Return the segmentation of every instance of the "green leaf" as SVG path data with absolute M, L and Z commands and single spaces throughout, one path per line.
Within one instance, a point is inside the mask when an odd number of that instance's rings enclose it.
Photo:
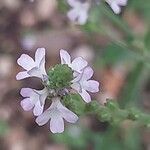
M 136 105 L 135 104 L 137 103 L 139 90 L 140 79 L 141 79 L 144 67 L 144 66 L 143 62 L 138 62 L 130 73 L 127 78 L 127 82 L 125 86 L 121 95 L 120 100 L 119 102 L 122 107 L 126 107 L 132 104 Z
M 110 65 L 117 63 L 125 61 L 126 62 L 130 60 L 134 60 L 131 58 L 134 58 L 134 54 L 125 48 L 122 47 L 116 44 L 112 43 L 105 48 L 101 59 L 103 64 L 105 65 L 109 65 L 112 64 Z

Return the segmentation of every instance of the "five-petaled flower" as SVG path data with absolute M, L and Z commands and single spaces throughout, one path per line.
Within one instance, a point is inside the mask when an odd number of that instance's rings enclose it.
M 21 66 L 25 69 L 25 71 L 18 73 L 16 77 L 18 80 L 23 79 L 29 77 L 38 77 L 41 79 L 45 89 L 39 90 L 28 88 L 22 88 L 20 94 L 25 98 L 21 101 L 21 105 L 25 111 L 33 110 L 33 115 L 38 116 L 36 120 L 37 124 L 41 126 L 45 124 L 50 120 L 50 130 L 54 133 L 60 133 L 64 131 L 64 120 L 71 123 L 75 123 L 78 119 L 78 116 L 63 105 L 61 102 L 66 94 L 72 94 L 69 93 L 71 88 L 75 90 L 76 92 L 80 94 L 83 99 L 87 103 L 91 101 L 91 98 L 87 91 L 95 93 L 99 91 L 99 83 L 94 80 L 89 80 L 93 75 L 93 71 L 91 67 L 89 67 L 87 61 L 82 58 L 83 57 L 78 57 L 71 61 L 71 57 L 66 50 L 60 50 L 61 64 L 55 66 L 46 73 L 45 68 L 45 48 L 38 48 L 35 54 L 35 61 L 29 56 L 25 54 L 21 55 L 17 62 Z M 51 100 L 51 104 L 49 108 L 44 111 L 45 102 L 47 98 Z
M 72 82 L 73 84 L 70 86 L 74 89 L 77 90 L 77 91 L 81 96 L 85 102 L 89 103 L 91 101 L 91 97 L 88 93 L 87 91 L 94 93 L 99 91 L 99 82 L 98 82 L 94 80 L 89 80 L 93 75 L 93 71 L 91 67 L 89 67 L 89 66 L 85 68 L 82 73 L 77 76 Z
M 121 11 L 121 6 L 126 6 L 127 5 L 127 1 L 129 0 L 106 0 L 106 1 L 110 6 L 114 12 L 115 14 L 119 14 Z
M 68 3 L 72 8 L 67 14 L 68 17 L 71 21 L 81 25 L 84 25 L 86 22 L 88 17 L 88 13 L 90 6 L 89 2 L 83 2 L 85 3 L 78 1 L 80 0 L 67 0 Z
M 45 49 L 43 48 L 38 48 L 35 54 L 35 62 L 29 55 L 25 54 L 22 54 L 20 58 L 17 61 L 18 64 L 25 69 L 25 71 L 19 72 L 16 77 L 17 80 L 19 80 L 30 77 L 37 77 L 42 79 L 43 80 L 46 75 L 47 77 L 47 74 L 45 70 Z
M 22 88 L 20 92 L 20 93 L 25 99 L 22 100 L 21 103 L 22 108 L 26 111 L 28 111 L 32 109 L 33 109 L 33 112 L 35 116 L 36 116 L 40 115 L 43 111 L 45 103 L 45 101 L 48 95 L 48 91 L 47 88 L 45 88 L 42 90 L 37 90 L 29 88 Z
M 60 51 L 61 64 L 66 64 L 74 71 L 75 71 L 76 74 L 81 73 L 82 73 L 83 69 L 88 65 L 87 61 L 82 58 L 83 57 L 79 57 L 75 58 L 71 63 L 71 57 L 68 53 L 68 52 L 62 49 Z
M 78 120 L 78 116 L 68 109 L 61 104 L 60 99 L 59 97 L 54 97 L 56 98 L 52 98 L 52 103 L 51 105 L 44 113 L 37 117 L 36 121 L 39 126 L 41 126 L 45 124 L 50 120 L 50 130 L 54 133 L 60 133 L 64 131 L 64 123 L 63 119 L 65 119 L 67 122 L 74 123 Z

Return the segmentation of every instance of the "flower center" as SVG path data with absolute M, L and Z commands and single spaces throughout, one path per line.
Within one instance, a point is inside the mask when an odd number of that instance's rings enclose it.
M 66 88 L 70 87 L 71 83 L 71 82 L 73 79 L 73 72 L 72 70 L 68 65 L 64 64 L 59 64 L 57 65 L 56 65 L 51 69 L 48 71 L 48 83 L 47 83 L 49 88 L 51 89 L 58 90 L 62 90 Z

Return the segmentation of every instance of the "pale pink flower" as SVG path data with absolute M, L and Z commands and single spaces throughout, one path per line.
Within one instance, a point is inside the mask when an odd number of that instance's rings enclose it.
M 37 77 L 42 79 L 42 81 L 44 77 L 47 76 L 45 69 L 45 49 L 43 48 L 38 48 L 35 54 L 35 62 L 29 55 L 25 54 L 22 54 L 20 58 L 17 61 L 18 64 L 25 69 L 25 71 L 19 72 L 16 77 L 17 80 L 19 80 L 30 77 Z
M 91 101 L 91 97 L 87 91 L 94 93 L 99 91 L 99 82 L 98 82 L 94 80 L 89 80 L 93 75 L 93 71 L 91 67 L 86 67 L 81 74 L 80 74 L 71 82 L 74 83 L 70 86 L 74 89 L 79 93 L 85 102 L 89 103 Z
M 43 111 L 45 103 L 45 101 L 48 95 L 48 91 L 45 87 L 43 90 L 37 90 L 29 88 L 22 88 L 20 92 L 20 93 L 24 98 L 21 102 L 21 104 L 22 108 L 26 111 L 28 111 L 32 109 L 33 109 L 33 114 L 36 116 L 40 115 Z
M 126 6 L 127 5 L 127 1 L 129 0 L 106 0 L 106 1 L 110 6 L 114 12 L 115 14 L 119 14 L 121 11 L 121 6 Z
M 88 13 L 90 6 L 89 2 L 85 2 L 83 3 L 78 0 L 67 0 L 68 3 L 72 8 L 67 14 L 68 17 L 71 21 L 76 23 L 82 25 L 86 23 L 88 17 Z
M 45 124 L 50 120 L 50 129 L 52 133 L 62 133 L 64 130 L 64 118 L 67 122 L 74 123 L 78 120 L 78 116 L 62 105 L 60 101 L 60 97 L 56 97 L 52 99 L 52 103 L 51 105 L 44 113 L 37 117 L 36 121 L 39 126 L 41 126 Z
M 68 52 L 62 49 L 60 51 L 61 64 L 67 64 L 71 69 L 72 67 L 72 70 L 78 73 L 81 73 L 84 68 L 88 65 L 87 61 L 82 58 L 83 57 L 79 57 L 75 58 L 71 63 L 71 57 Z

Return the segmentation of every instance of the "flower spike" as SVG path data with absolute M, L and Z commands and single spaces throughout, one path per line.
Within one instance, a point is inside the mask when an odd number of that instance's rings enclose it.
M 29 56 L 23 53 L 20 58 L 16 62 L 25 69 L 25 71 L 18 73 L 16 77 L 19 80 L 29 77 L 37 77 L 42 79 L 42 83 L 45 88 L 41 90 L 37 90 L 30 88 L 22 88 L 20 93 L 24 99 L 21 102 L 22 108 L 26 111 L 32 110 L 34 115 L 37 116 L 36 122 L 40 127 L 50 121 L 50 131 L 53 133 L 62 133 L 64 130 L 64 120 L 71 123 L 74 123 L 78 120 L 78 116 L 73 112 L 77 112 L 75 110 L 71 111 L 72 109 L 65 104 L 65 97 L 69 95 L 69 100 L 71 101 L 71 94 L 72 89 L 77 92 L 78 97 L 83 99 L 87 103 L 91 101 L 91 97 L 87 91 L 95 93 L 99 91 L 99 83 L 94 80 L 89 80 L 93 75 L 93 71 L 91 67 L 89 67 L 87 61 L 80 57 L 75 58 L 72 62 L 71 57 L 68 52 L 62 49 L 60 50 L 60 54 L 61 64 L 56 64 L 53 68 L 49 69 L 48 74 L 46 73 L 45 68 L 45 48 L 38 48 L 35 54 L 35 61 Z M 45 106 L 46 100 L 50 100 L 52 105 L 46 110 L 44 110 Z M 80 93 L 81 97 L 78 95 Z M 71 110 L 67 109 L 70 108 Z

